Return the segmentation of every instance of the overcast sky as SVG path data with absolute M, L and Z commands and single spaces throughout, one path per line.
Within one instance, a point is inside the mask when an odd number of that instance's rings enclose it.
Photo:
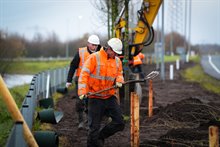
M 90 2 L 95 0 L 0 0 L 0 29 L 9 32 L 18 32 L 19 34 L 31 39 L 36 32 L 40 32 L 42 34 L 46 36 L 52 32 L 56 33 L 61 41 L 64 41 L 68 39 L 73 39 L 81 36 L 86 33 L 107 34 L 107 30 L 105 25 L 99 21 L 98 15 L 100 16 L 97 11 Z M 191 40 L 192 44 L 204 44 L 208 43 L 213 44 L 220 44 L 220 0 L 192 0 L 191 32 Z M 185 26 L 184 19 L 184 6 L 178 12 L 183 18 L 179 19 L 171 20 L 170 1 L 172 0 L 165 0 L 165 29 L 167 33 L 171 30 L 171 26 L 175 25 L 175 27 L 179 29 L 179 32 L 183 33 L 184 31 L 183 27 Z M 179 0 L 183 2 L 181 5 L 185 5 L 185 0 Z M 155 21 L 154 27 L 156 30 L 156 26 L 157 21 Z M 141 0 L 133 0 L 137 3 Z M 178 22 L 178 24 L 172 23 L 169 22 Z

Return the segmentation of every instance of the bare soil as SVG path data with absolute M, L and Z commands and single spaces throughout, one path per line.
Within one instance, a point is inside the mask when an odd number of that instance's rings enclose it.
M 220 126 L 219 122 L 215 121 L 215 120 L 220 118 L 220 96 L 207 91 L 195 83 L 187 82 L 182 78 L 180 73 L 186 68 L 194 66 L 194 63 L 186 63 L 182 65 L 180 70 L 174 70 L 174 80 L 169 80 L 169 65 L 173 63 L 167 63 L 165 68 L 166 74 L 165 82 L 158 77 L 153 80 L 154 102 L 154 115 L 150 118 L 147 116 L 148 112 L 147 108 L 148 104 L 148 83 L 141 84 L 143 95 L 140 111 L 140 146 L 149 147 L 153 146 L 156 147 L 182 147 L 191 146 L 196 147 L 209 146 L 208 141 L 208 127 L 213 124 Z M 69 92 L 60 99 L 57 104 L 57 109 L 64 112 L 64 116 L 58 124 L 53 125 L 54 131 L 56 131 L 62 140 L 60 140 L 63 147 L 86 147 L 87 132 L 86 129 L 80 130 L 77 129 L 78 124 L 77 120 L 77 116 L 75 112 L 75 92 Z M 130 122 L 128 121 L 124 130 L 112 136 L 105 140 L 105 147 L 125 147 L 130 146 Z M 147 74 L 154 70 L 155 70 L 155 65 L 143 65 L 143 71 Z

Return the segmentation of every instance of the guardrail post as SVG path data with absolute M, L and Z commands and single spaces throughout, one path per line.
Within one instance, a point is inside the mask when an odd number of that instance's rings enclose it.
M 25 120 L 27 124 L 30 129 L 32 128 L 32 117 L 31 116 L 33 115 L 30 115 L 30 110 L 29 105 L 26 100 L 26 104 L 23 104 L 22 107 L 21 112 L 23 116 L 23 117 Z
M 42 83 L 43 79 L 42 78 L 42 73 L 39 73 L 38 77 L 38 81 L 39 93 L 39 98 L 37 99 L 41 99 L 43 97 L 42 94 L 42 87 L 43 89 L 42 85 L 43 81 Z
M 34 89 L 30 88 L 29 90 L 29 94 L 27 95 L 31 96 L 28 98 L 31 98 L 31 104 L 30 105 L 32 106 L 30 106 L 32 109 L 32 114 L 34 114 L 35 109 L 33 108 L 37 105 L 35 105 L 36 101 L 35 103 L 34 93 Z
M 62 84 L 64 82 L 65 78 L 65 68 L 62 68 Z
M 54 88 L 57 89 L 57 70 L 56 68 L 53 72 L 54 77 L 53 82 L 54 80 Z M 56 78 L 55 79 L 55 77 L 56 77 Z
M 36 98 L 37 92 L 37 86 L 36 82 L 37 84 L 37 79 L 36 74 L 32 79 L 30 86 L 31 84 L 31 88 L 35 89 L 34 90 L 34 95 Z
M 40 91 L 41 87 L 40 82 L 41 84 L 41 76 L 42 75 L 38 74 L 37 79 L 37 84 L 36 82 L 37 88 L 37 100 L 39 100 L 41 96 L 40 95 Z
M 51 80 L 50 85 L 51 93 L 54 93 L 55 91 L 54 84 L 55 86 L 54 81 L 55 77 L 54 79 L 54 72 L 53 74 L 54 70 L 51 70 L 49 71 L 50 75 L 50 82 Z
M 44 71 L 42 74 L 42 86 L 41 84 L 42 88 L 42 94 L 43 92 L 42 98 L 46 97 L 46 76 L 44 75 L 46 75 Z
M 39 88 L 37 84 L 38 82 L 38 74 L 36 74 L 35 77 L 34 83 L 35 87 L 35 91 L 36 99 L 37 99 L 38 92 L 38 88 Z
M 36 105 L 37 101 L 37 98 L 36 91 L 35 87 L 36 89 L 35 83 L 31 83 L 29 91 L 30 96 L 31 94 L 32 100 L 33 108 L 35 108 L 37 104 Z M 34 109 L 33 110 L 34 112 Z
M 62 81 L 62 72 L 60 68 L 58 71 L 59 72 L 58 77 L 59 75 L 59 87 L 61 85 Z
M 23 122 L 21 121 L 17 121 L 19 122 L 15 122 L 15 138 L 14 147 L 23 147 L 27 146 L 27 145 L 24 139 L 23 134 Z
M 46 82 L 46 94 L 45 98 L 49 98 L 51 95 L 51 89 L 50 86 L 51 88 L 50 82 L 51 80 L 50 73 L 51 72 L 47 71 Z

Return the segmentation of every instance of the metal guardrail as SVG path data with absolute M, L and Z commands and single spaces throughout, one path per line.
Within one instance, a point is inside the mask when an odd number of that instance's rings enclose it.
M 29 90 L 22 104 L 22 106 L 20 110 L 30 130 L 32 130 L 32 127 L 34 119 L 35 109 L 38 105 L 38 101 L 46 97 L 47 88 L 46 83 L 47 85 L 47 75 L 50 75 L 50 82 L 49 87 L 50 95 L 51 95 L 56 92 L 56 89 L 61 86 L 66 82 L 68 67 L 63 67 L 65 68 L 61 68 L 52 70 L 45 71 L 37 74 L 33 76 L 30 86 Z M 11 132 L 7 141 L 6 147 L 27 147 L 27 145 L 24 139 L 23 134 L 22 123 L 20 122 L 15 122 Z

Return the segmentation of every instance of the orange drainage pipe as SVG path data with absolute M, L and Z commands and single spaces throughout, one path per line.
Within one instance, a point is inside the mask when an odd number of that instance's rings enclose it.
M 148 115 L 150 118 L 153 114 L 153 88 L 152 79 L 150 79 L 149 82 L 149 95 L 148 108 Z
M 23 122 L 23 132 L 24 138 L 29 147 L 38 147 L 38 145 L 33 136 L 28 126 L 16 104 L 13 98 L 5 84 L 3 80 L 1 74 L 0 77 L 0 94 L 3 98 L 3 102 L 4 101 L 6 105 L 8 110 L 10 113 L 15 123 L 16 122 Z

